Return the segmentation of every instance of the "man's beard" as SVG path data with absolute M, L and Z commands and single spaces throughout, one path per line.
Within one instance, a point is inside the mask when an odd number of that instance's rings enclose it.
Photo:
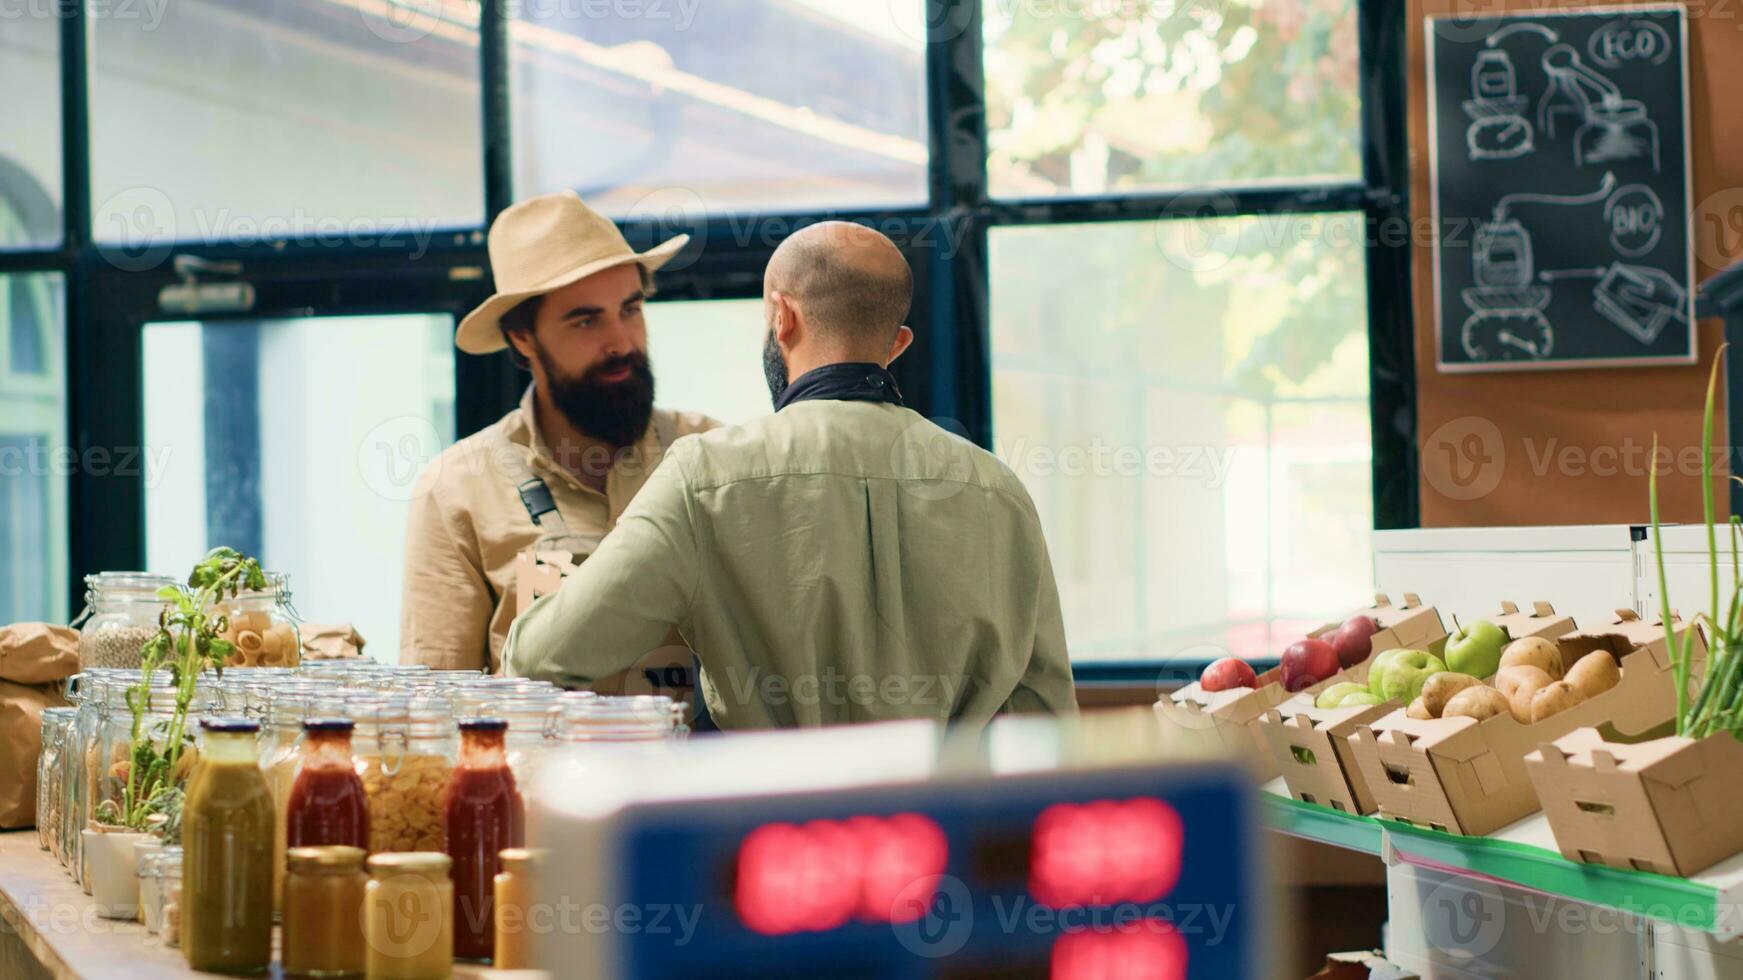
M 772 329 L 766 336 L 762 359 L 765 378 L 770 392 L 772 404 L 778 405 L 781 397 L 789 385 L 787 364 L 784 355 L 777 342 Z
M 655 394 L 655 381 L 648 358 L 641 351 L 603 360 L 578 377 L 564 376 L 542 347 L 535 344 L 534 350 L 544 370 L 552 402 L 574 427 L 589 436 L 620 449 L 635 444 L 645 432 L 651 417 Z M 629 377 L 617 382 L 600 381 L 600 376 L 626 366 L 630 369 Z

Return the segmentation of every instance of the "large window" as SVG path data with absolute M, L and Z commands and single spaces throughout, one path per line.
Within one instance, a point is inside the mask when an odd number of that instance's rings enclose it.
M 0 462 L 35 459 L 0 486 L 0 613 L 65 616 L 88 572 L 135 568 L 178 574 L 210 544 L 237 545 L 291 576 L 297 607 L 312 621 L 355 621 L 376 657 L 395 658 L 406 496 L 421 465 L 442 447 L 502 417 L 529 381 L 506 357 L 457 354 L 452 325 L 493 291 L 486 230 L 503 208 L 537 194 L 570 189 L 614 219 L 638 250 L 685 232 L 693 244 L 664 268 L 647 315 L 659 405 L 737 423 L 771 411 L 761 369 L 763 275 L 772 252 L 795 230 L 827 218 L 861 221 L 891 235 L 915 269 L 914 345 L 893 367 L 907 405 L 999 453 L 1032 490 L 1056 566 L 1072 653 L 1089 677 L 1135 676 L 1158 658 L 1273 654 L 1294 631 L 1355 606 L 1368 590 L 1368 532 L 1415 522 L 1409 247 L 1369 233 L 1406 219 L 1405 4 L 1368 0 L 512 0 L 185 0 L 124 4 L 46 0 L 0 16 L 0 416 Z
M 288 574 L 298 610 L 311 622 L 353 622 L 373 653 L 396 659 L 406 516 L 416 478 L 430 459 L 453 440 L 453 323 L 448 317 L 407 315 L 234 322 L 166 322 L 147 325 L 144 338 L 147 567 L 156 570 L 186 570 L 211 546 L 226 544 L 258 557 L 268 569 Z
M 0 250 L 54 246 L 62 241 L 62 138 L 59 87 L 59 21 L 50 4 L 25 4 L 0 10 L 0 96 L 6 108 L 0 116 Z
M 107 467 L 111 460 L 73 457 L 66 435 L 63 280 L 59 274 L 0 275 L 0 623 L 34 620 L 63 621 L 68 609 L 67 592 L 61 587 L 67 573 L 67 479 L 83 462 Z
M 925 198 L 926 136 L 922 0 L 712 0 L 706 3 L 589 4 L 533 0 L 517 6 L 513 30 L 516 194 L 526 195 L 570 187 L 612 215 L 658 219 L 674 212 L 810 211 L 922 204 Z
M 404 5 L 388 0 L 178 0 L 172 3 L 130 5 L 140 15 L 94 17 L 91 54 L 91 167 L 95 235 L 103 242 L 258 242 L 282 239 L 317 239 L 333 245 L 373 233 L 477 225 L 484 215 L 476 15 L 473 4 L 440 0 Z
M 1216 3 L 1095 0 L 1047 2 L 984 4 L 990 190 L 1000 196 L 1125 193 L 1143 189 L 1278 181 L 1351 180 L 1360 177 L 1356 0 L 1230 0 Z
M 996 229 L 991 248 L 994 450 L 1020 475 L 1035 498 L 1053 555 L 1072 653 L 1086 660 L 1157 659 L 1214 647 L 1263 658 L 1370 590 L 1369 533 L 1372 526 L 1364 274 L 1359 218 L 1275 217 Z

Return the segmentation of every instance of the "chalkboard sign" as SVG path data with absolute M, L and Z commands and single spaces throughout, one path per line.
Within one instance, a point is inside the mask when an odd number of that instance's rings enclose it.
M 1681 5 L 1551 13 L 1479 19 L 1433 19 L 1427 27 L 1437 334 L 1440 369 L 1449 372 L 1694 362 L 1695 345 L 1685 13 Z

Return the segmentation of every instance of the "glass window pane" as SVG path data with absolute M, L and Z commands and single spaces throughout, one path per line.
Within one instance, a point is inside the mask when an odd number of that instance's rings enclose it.
M 227 544 L 259 557 L 266 568 L 288 574 L 298 610 L 311 622 L 353 622 L 376 658 L 397 660 L 404 529 L 415 477 L 453 438 L 453 318 L 436 315 L 392 316 L 148 324 L 143 334 L 145 456 L 153 468 L 146 480 L 147 568 L 172 574 L 185 571 L 210 547 Z
M 371 232 L 478 226 L 483 220 L 483 190 L 476 6 L 463 0 L 427 0 L 406 4 L 383 0 L 190 0 L 139 6 L 154 17 L 98 17 L 92 23 L 91 83 L 93 220 L 97 240 L 130 244 L 171 241 L 257 241 L 299 237 L 368 245 Z
M 659 406 L 674 410 L 699 412 L 727 424 L 738 424 L 773 410 L 760 365 L 764 328 L 761 299 L 740 300 L 655 302 L 647 307 L 649 357 L 655 371 Z
M 62 242 L 62 138 L 59 69 L 59 21 L 51 3 L 28 3 L 0 10 L 0 88 L 6 107 L 0 118 L 0 249 L 51 247 Z
M 675 213 L 771 211 L 902 205 L 924 202 L 927 157 L 922 0 L 725 0 L 701 4 L 692 0 L 525 0 L 511 23 L 516 194 L 521 197 L 570 187 L 613 216 L 664 217 Z
M 1253 183 L 1275 180 L 1356 179 L 1360 177 L 1356 0 L 1241 0 L 1219 3 L 1090 2 L 988 3 L 983 7 L 990 189 L 995 196 L 1096 195 L 1143 189 Z
M 71 458 L 66 428 L 64 349 L 64 281 L 59 274 L 0 275 L 0 623 L 27 621 L 65 622 L 70 618 L 67 606 L 67 480 L 78 461 Z
M 1372 519 L 1362 223 L 1358 215 L 1258 217 L 993 229 L 991 242 L 994 449 L 1032 490 L 1051 549 L 1073 656 L 1085 660 L 1276 655 L 1303 631 L 1355 605 L 1371 591 L 1370 534 Z

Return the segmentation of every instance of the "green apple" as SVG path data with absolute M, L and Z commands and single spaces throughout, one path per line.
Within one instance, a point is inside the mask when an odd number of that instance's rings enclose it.
M 1447 665 L 1439 658 L 1423 650 L 1398 650 L 1396 655 L 1373 665 L 1370 676 L 1370 692 L 1385 701 L 1398 700 L 1409 703 L 1420 694 L 1423 684 L 1435 673 L 1447 670 Z
M 1337 707 L 1345 708 L 1360 705 L 1368 706 L 1384 704 L 1383 700 L 1365 689 L 1358 692 L 1352 693 L 1341 700 Z
M 1485 678 L 1494 675 L 1498 669 L 1503 648 L 1508 643 L 1508 636 L 1501 628 L 1487 621 L 1480 620 L 1465 624 L 1460 624 L 1445 643 L 1445 661 L 1450 670 L 1477 678 Z
M 1369 664 L 1368 685 L 1370 692 L 1379 697 L 1384 698 L 1381 682 L 1384 676 L 1384 667 L 1407 650 L 1401 649 L 1392 649 L 1381 653 L 1371 659 Z
M 1359 693 L 1367 695 L 1369 690 L 1364 684 L 1349 682 L 1341 682 L 1328 688 L 1319 695 L 1314 703 L 1317 708 L 1339 708 L 1347 697 Z

